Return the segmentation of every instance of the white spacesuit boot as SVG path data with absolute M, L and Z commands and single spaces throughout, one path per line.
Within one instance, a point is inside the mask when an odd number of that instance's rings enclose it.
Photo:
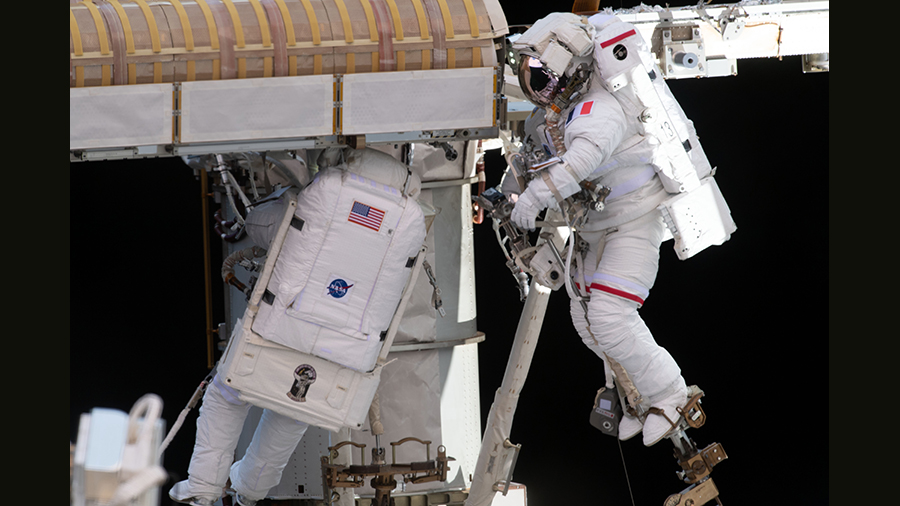
M 222 496 L 234 454 L 243 425 L 251 404 L 239 400 L 237 392 L 222 383 L 218 374 L 206 390 L 199 410 L 200 414 L 197 420 L 197 435 L 194 449 L 188 471 L 189 478 L 175 484 L 169 492 L 169 496 L 176 502 L 198 506 L 210 506 Z
M 619 423 L 618 430 L 618 438 L 623 441 L 630 439 L 642 431 L 644 425 L 640 419 L 625 412 Z
M 242 506 L 256 506 L 257 502 L 256 500 L 252 500 L 248 499 L 240 493 L 234 493 L 234 499 L 237 505 Z
M 688 390 L 684 379 L 679 375 L 675 383 L 665 391 L 650 397 L 651 407 L 663 410 L 665 416 L 651 412 L 647 414 L 643 426 L 643 438 L 645 446 L 650 446 L 658 442 L 666 436 L 676 427 L 679 414 L 675 408 L 683 407 L 686 403 Z

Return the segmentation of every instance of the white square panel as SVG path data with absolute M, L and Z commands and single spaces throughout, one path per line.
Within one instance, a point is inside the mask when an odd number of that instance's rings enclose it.
M 170 144 L 172 140 L 173 85 L 168 83 L 124 86 L 113 86 L 78 88 L 70 88 L 70 150 L 81 149 L 123 147 L 156 144 Z
M 232 141 L 236 140 L 253 140 L 331 135 L 333 131 L 334 88 L 332 75 L 321 75 L 215 81 L 202 81 L 183 83 L 181 98 L 182 119 L 180 137 L 180 143 Z
M 494 69 L 489 67 L 480 68 L 353 74 L 343 76 L 343 92 L 342 133 L 348 135 L 484 127 L 493 126 L 494 106 Z

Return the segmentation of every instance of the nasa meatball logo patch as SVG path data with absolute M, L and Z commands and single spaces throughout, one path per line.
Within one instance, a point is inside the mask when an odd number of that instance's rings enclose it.
M 617 44 L 613 49 L 613 54 L 616 59 L 621 61 L 627 58 L 628 54 L 626 47 L 622 44 Z
M 354 285 L 355 284 L 342 278 L 334 278 L 328 285 L 325 294 L 335 299 L 343 299 Z

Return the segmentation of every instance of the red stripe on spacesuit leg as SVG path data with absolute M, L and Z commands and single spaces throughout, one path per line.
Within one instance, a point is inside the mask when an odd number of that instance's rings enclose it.
M 630 36 L 635 35 L 636 31 L 632 29 L 628 32 L 622 34 L 618 36 L 601 43 L 601 48 L 605 48 L 621 40 Z
M 626 299 L 634 301 L 642 305 L 645 300 L 633 294 L 604 285 L 593 283 L 588 287 L 592 290 L 598 290 L 614 295 L 622 297 Z

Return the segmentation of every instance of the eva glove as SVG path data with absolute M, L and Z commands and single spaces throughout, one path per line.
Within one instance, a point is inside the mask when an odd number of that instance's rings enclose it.
M 536 218 L 539 212 L 555 201 L 554 197 L 545 182 L 541 178 L 536 178 L 529 183 L 527 188 L 519 197 L 512 212 L 510 219 L 514 223 L 522 230 L 534 230 Z

